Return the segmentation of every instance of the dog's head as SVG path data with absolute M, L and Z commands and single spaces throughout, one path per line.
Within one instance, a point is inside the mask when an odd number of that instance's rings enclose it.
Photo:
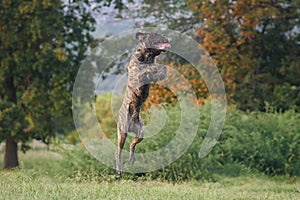
M 169 41 L 164 35 L 156 33 L 143 33 L 139 32 L 137 33 L 136 34 L 136 38 L 140 43 L 140 45 L 144 48 L 157 54 L 158 55 L 162 52 L 167 51 L 165 50 L 171 48 L 171 45 Z

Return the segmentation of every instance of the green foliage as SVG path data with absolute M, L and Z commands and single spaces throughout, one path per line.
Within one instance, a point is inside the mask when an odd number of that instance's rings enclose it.
M 95 104 L 95 111 L 97 114 L 98 120 L 100 124 L 102 130 L 107 137 L 112 138 L 116 138 L 116 134 L 115 133 L 117 126 L 116 128 L 116 124 L 118 113 L 117 107 L 118 108 L 119 108 L 122 102 L 122 98 L 116 95 L 112 95 L 111 93 L 107 93 L 96 97 L 97 98 Z
M 62 1 L 58 0 L 26 1 L 17 0 L 13 1 L 6 0 L 0 2 L 0 39 L 1 43 L 0 48 L 0 110 L 2 118 L 1 120 L 1 131 L 0 142 L 8 138 L 12 138 L 16 142 L 25 142 L 34 138 L 41 140 L 47 143 L 59 128 L 71 128 L 71 96 L 72 86 L 79 66 L 92 39 L 90 32 L 94 30 L 94 24 L 95 22 L 86 6 L 90 6 L 90 1 Z
M 222 163 L 231 162 L 236 162 L 241 163 L 246 166 L 252 168 L 270 175 L 282 174 L 293 175 L 299 175 L 300 139 L 299 130 L 300 132 L 300 125 L 296 122 L 300 120 L 300 115 L 291 110 L 284 113 L 244 113 L 237 111 L 229 112 L 227 120 L 229 124 L 225 126 L 220 142 L 216 149 L 219 154 L 224 155 L 218 160 Z
M 30 121 L 27 120 L 23 113 L 21 108 L 17 105 L 8 101 L 4 102 L 0 100 L 0 125 L 1 123 L 0 130 L 0 141 L 4 140 L 4 139 L 12 137 L 22 142 L 21 148 L 24 152 L 29 148 L 26 144 L 26 139 L 27 139 L 26 135 L 28 130 L 27 128 L 30 127 Z
M 232 176 L 238 176 L 253 173 L 263 173 L 269 175 L 276 175 L 299 176 L 300 160 L 300 127 L 299 123 L 300 115 L 292 110 L 287 111 L 283 113 L 279 113 L 269 108 L 269 113 L 253 112 L 252 113 L 239 111 L 235 108 L 230 108 L 227 114 L 227 118 L 225 124 L 222 134 L 213 150 L 205 158 L 199 159 L 198 154 L 207 130 L 210 120 L 211 107 L 208 101 L 200 108 L 200 122 L 198 132 L 192 144 L 184 154 L 177 160 L 168 166 L 156 171 L 146 173 L 145 178 L 149 179 L 164 180 L 175 182 L 194 179 L 199 180 L 209 180 L 213 181 L 218 180 L 219 175 Z M 104 179 L 112 180 L 116 179 L 114 169 L 108 169 L 86 152 L 82 147 L 76 148 L 68 153 L 65 152 L 68 163 L 66 167 L 72 169 L 78 176 L 79 170 L 82 177 L 86 177 L 91 172 L 100 176 L 99 180 Z M 165 108 L 168 115 L 168 118 L 163 129 L 155 135 L 144 139 L 136 148 L 136 152 L 150 152 L 162 148 L 172 140 L 178 129 L 180 122 L 180 109 L 175 106 L 166 106 Z M 104 104 L 104 105 L 96 109 L 98 116 L 101 116 L 102 120 L 111 123 L 115 123 L 112 115 L 101 115 L 99 114 L 111 112 L 111 107 Z M 116 130 L 111 129 L 108 133 L 112 141 L 116 144 Z M 128 136 L 125 147 L 128 151 L 132 136 Z M 108 103 L 108 94 L 99 99 L 98 103 L 106 99 Z M 151 124 L 145 112 L 146 124 Z M 127 173 L 125 177 L 131 178 L 133 176 Z M 186 126 L 196 126 L 191 123 Z M 164 155 L 167 157 L 172 155 Z M 147 137 L 147 130 L 145 134 Z
M 17 133 L 22 132 L 24 133 L 25 126 L 26 128 L 28 124 L 24 119 L 24 116 L 22 116 L 21 108 L 14 104 L 9 102 L 2 102 L 0 99 L 0 125 L 1 123 L 0 132 L 0 141 L 8 137 L 12 137 L 17 136 Z M 11 123 L 15 121 L 17 123 Z

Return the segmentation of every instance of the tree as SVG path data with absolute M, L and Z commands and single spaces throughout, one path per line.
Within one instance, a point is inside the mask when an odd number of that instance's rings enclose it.
M 71 93 L 73 82 L 81 61 L 82 61 L 92 39 L 89 32 L 93 31 L 95 22 L 88 8 L 92 7 L 90 1 L 33 0 L 31 1 L 13 0 L 2 0 L 0 4 L 0 95 L 0 142 L 5 140 L 6 146 L 4 161 L 4 168 L 11 168 L 18 167 L 18 143 L 21 143 L 21 149 L 25 152 L 28 148 L 26 142 L 34 138 L 42 141 L 48 143 L 50 138 L 54 136 L 57 122 L 67 120 L 71 113 Z M 94 1 L 93 7 L 97 6 L 95 3 L 100 1 Z
M 210 54 L 215 61 L 221 72 L 226 83 L 227 93 L 230 101 L 237 104 L 239 108 L 243 109 L 258 110 L 266 110 L 266 103 L 279 109 L 287 109 L 294 106 L 300 106 L 299 96 L 300 98 L 300 62 L 298 52 L 300 52 L 299 40 L 300 36 L 299 28 L 300 24 L 299 0 L 291 0 L 287 1 L 277 0 L 268 0 L 264 1 L 260 0 L 248 1 L 236 0 L 232 1 L 222 0 L 217 1 L 207 0 L 200 1 L 188 0 L 190 7 L 196 12 L 201 23 L 197 30 L 196 35 L 203 46 Z
M 123 19 L 133 21 L 135 27 L 151 26 L 160 27 L 165 27 L 174 30 L 185 32 L 192 30 L 197 19 L 193 17 L 193 12 L 190 11 L 185 0 L 167 0 L 163 1 L 157 0 L 148 0 L 136 1 L 132 0 L 124 1 L 120 0 L 115 2 L 112 6 L 118 10 L 118 12 L 105 13 L 115 18 L 119 19 Z
M 168 63 L 169 67 L 170 67 L 179 73 L 177 74 L 172 72 L 168 72 L 168 76 L 166 77 L 165 82 L 168 82 L 172 84 L 176 83 L 177 92 L 183 93 L 187 94 L 191 92 L 190 89 L 192 89 L 197 99 L 197 103 L 201 105 L 204 104 L 204 100 L 209 98 L 209 92 L 207 87 L 203 79 L 197 70 L 190 64 L 185 61 L 181 62 L 177 60 L 178 61 Z M 178 103 L 178 96 L 174 92 L 162 85 L 156 84 L 152 84 L 150 88 L 150 92 L 148 98 L 144 104 L 144 108 L 147 109 L 153 104 L 158 104 L 163 102 L 172 103 Z M 172 57 L 172 59 L 176 59 L 176 57 Z M 179 76 L 179 74 L 183 76 Z

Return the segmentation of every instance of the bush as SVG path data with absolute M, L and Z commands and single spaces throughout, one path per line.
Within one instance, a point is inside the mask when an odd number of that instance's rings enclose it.
M 300 114 L 292 111 L 288 111 L 283 113 L 246 113 L 235 110 L 232 110 L 227 116 L 227 122 L 224 128 L 220 143 L 217 148 L 218 152 L 224 154 L 223 162 L 239 162 L 246 166 L 264 173 L 271 175 L 285 174 L 290 175 L 299 175 L 300 153 L 300 124 L 299 126 Z
M 198 180 L 203 179 L 214 181 L 217 176 L 221 175 L 238 176 L 244 173 L 256 172 L 271 175 L 279 175 L 300 176 L 300 160 L 300 114 L 290 110 L 283 113 L 275 112 L 266 113 L 256 112 L 243 112 L 231 107 L 227 112 L 226 120 L 222 134 L 213 150 L 204 158 L 200 159 L 198 156 L 199 151 L 209 125 L 211 108 L 210 104 L 207 101 L 200 109 L 201 117 L 198 132 L 196 137 L 187 151 L 177 160 L 170 165 L 159 170 L 147 173 L 146 178 L 174 181 L 178 181 L 192 179 Z M 77 148 L 64 154 L 67 159 L 66 166 L 73 170 L 72 177 L 81 174 L 92 174 L 98 176 L 98 180 L 106 180 L 109 176 L 109 179 L 115 175 L 114 169 L 108 169 L 90 155 L 82 148 Z M 165 106 L 168 117 L 165 126 L 159 133 L 152 137 L 144 139 L 137 147 L 136 152 L 149 152 L 160 148 L 167 144 L 172 140 L 180 122 L 180 109 L 176 106 Z M 109 114 L 102 116 L 101 122 L 110 122 L 114 121 L 113 116 Z M 96 108 L 97 112 L 101 109 L 102 113 L 111 112 L 109 106 L 105 106 Z M 112 140 L 116 143 L 116 132 L 111 129 L 107 132 L 111 135 Z M 126 140 L 125 148 L 129 149 L 130 137 Z M 147 114 L 143 113 L 148 124 Z M 191 123 L 187 126 L 194 126 Z M 132 175 L 126 175 L 128 178 Z M 171 155 L 164 155 L 167 157 Z

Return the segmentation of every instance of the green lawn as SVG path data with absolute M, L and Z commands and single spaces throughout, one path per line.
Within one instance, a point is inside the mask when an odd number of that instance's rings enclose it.
M 218 177 L 218 182 L 193 181 L 177 183 L 175 184 L 157 181 L 140 179 L 134 180 L 123 179 L 101 182 L 90 180 L 81 180 L 79 175 L 73 178 L 67 178 L 62 175 L 69 169 L 62 169 L 59 162 L 65 162 L 59 155 L 45 151 L 30 151 L 25 154 L 20 154 L 20 161 L 22 169 L 9 171 L 0 171 L 0 199 L 82 199 L 279 199 L 283 200 L 288 199 L 300 199 L 300 186 L 299 181 L 290 180 L 286 177 L 268 177 L 260 175 L 250 175 L 239 177 Z M 1 163 L 2 165 L 3 154 L 0 154 Z

